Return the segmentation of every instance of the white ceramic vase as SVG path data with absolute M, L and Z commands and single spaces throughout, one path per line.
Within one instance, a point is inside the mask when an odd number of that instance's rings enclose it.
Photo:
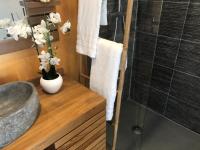
M 51 80 L 47 80 L 43 79 L 43 77 L 40 78 L 40 84 L 44 91 L 46 91 L 48 93 L 52 94 L 58 92 L 62 86 L 63 82 L 63 79 L 61 75 L 59 73 L 59 76 L 55 79 Z

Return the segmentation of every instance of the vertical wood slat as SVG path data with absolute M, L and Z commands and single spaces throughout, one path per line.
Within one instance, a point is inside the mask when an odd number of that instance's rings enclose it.
M 88 58 L 86 56 L 80 55 L 80 62 L 79 69 L 80 67 L 79 73 L 80 71 L 79 75 L 80 83 L 81 83 L 87 87 L 89 87 L 89 77 L 90 79 L 89 75 L 88 60 Z

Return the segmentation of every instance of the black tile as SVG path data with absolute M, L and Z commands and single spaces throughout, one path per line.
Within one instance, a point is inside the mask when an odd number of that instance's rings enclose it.
M 140 0 L 138 3 L 138 11 L 137 26 L 139 31 L 147 32 L 157 34 L 159 26 L 160 18 L 161 8 L 162 2 L 160 1 L 156 1 L 148 0 L 150 1 L 144 0 Z
M 132 80 L 131 94 L 130 92 L 131 99 L 132 99 L 137 102 L 144 105 L 147 105 L 148 101 L 149 93 L 149 86 L 133 81 Z
M 167 99 L 167 95 L 165 93 L 161 93 L 161 92 L 152 88 L 151 89 L 149 95 L 148 106 L 155 111 L 156 111 L 162 114 L 164 112 L 165 106 Z
M 137 32 L 136 37 L 136 44 L 135 42 L 136 46 L 134 52 L 134 58 L 135 58 L 148 61 L 151 62 L 153 61 L 154 54 L 156 43 L 156 36 L 151 34 L 141 33 L 142 32 Z
M 200 0 L 190 0 L 191 3 L 200 3 Z
M 131 29 L 130 30 L 131 30 L 130 32 L 136 32 L 136 26 L 137 26 L 137 12 L 138 12 L 138 1 L 134 1 L 134 4 L 133 3 L 132 20 L 131 20 Z M 126 8 L 125 8 L 126 9 Z M 125 11 L 126 11 L 126 10 Z
M 200 3 L 196 4 L 198 3 L 190 3 L 188 11 L 188 13 L 185 24 L 184 28 L 183 37 L 181 38 L 192 41 L 200 42 Z
M 189 74 L 182 73 L 175 71 L 174 76 L 172 83 L 172 85 L 170 91 L 170 95 L 184 102 L 195 106 L 200 107 L 200 78 L 198 78 L 193 76 L 187 75 Z
M 168 93 L 170 87 L 171 77 L 172 79 L 173 70 L 169 68 L 164 67 L 159 65 L 154 64 L 152 74 L 151 86 L 166 93 Z
M 178 70 L 191 74 L 195 75 L 196 76 L 200 76 L 200 42 L 199 44 L 195 43 L 192 43 L 188 41 L 181 41 L 181 44 L 178 56 L 177 61 L 175 68 Z
M 123 100 L 127 100 L 129 96 L 129 92 L 131 80 L 131 69 L 133 68 L 129 67 L 126 69 L 125 76 L 124 85 L 123 89 L 123 93 L 122 98 Z
M 182 33 L 184 23 L 186 15 L 188 4 L 189 3 L 179 3 L 167 2 L 163 2 L 163 6 L 162 11 L 160 23 L 159 32 L 160 35 L 163 35 L 176 38 L 180 38 Z
M 189 0 L 163 0 L 164 2 L 168 2 L 166 1 L 171 2 L 189 2 Z
M 171 68 L 173 68 L 175 63 L 176 56 L 178 51 L 179 45 L 180 40 L 175 39 L 163 36 L 158 36 L 156 50 L 155 54 L 155 58 L 154 62 L 157 64 L 158 64 Z
M 142 60 L 134 59 L 133 62 L 133 76 L 132 76 L 134 80 L 142 83 L 145 84 L 149 85 L 151 80 L 152 66 L 152 64 L 144 61 Z
M 200 109 L 187 104 L 179 101 L 177 99 L 170 97 L 168 102 L 165 114 L 168 118 L 184 126 L 196 132 L 200 133 Z

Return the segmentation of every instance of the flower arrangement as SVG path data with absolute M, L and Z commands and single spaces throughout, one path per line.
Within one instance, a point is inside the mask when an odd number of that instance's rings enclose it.
M 52 45 L 53 36 L 51 34 L 50 30 L 51 26 L 55 26 L 61 23 L 61 18 L 59 13 L 53 13 L 53 12 L 46 16 L 45 17 L 44 21 L 43 19 L 40 24 L 33 27 L 30 27 L 26 18 L 16 21 L 12 21 L 8 19 L 6 19 L 0 20 L 0 28 L 2 28 L 6 29 L 9 35 L 13 37 L 16 41 L 20 38 L 25 38 L 25 39 L 31 36 L 38 54 L 38 57 L 40 61 L 40 64 L 39 69 L 41 70 L 43 78 L 46 80 L 51 80 L 55 79 L 59 76 L 58 75 L 56 71 L 55 66 L 59 65 L 60 61 L 60 59 L 56 57 L 56 54 L 54 49 Z M 70 21 L 68 20 L 67 20 L 60 29 L 61 30 L 63 34 L 70 31 L 71 25 Z M 39 53 L 39 47 L 43 47 L 42 48 L 46 47 L 47 49 L 48 50 L 43 50 Z

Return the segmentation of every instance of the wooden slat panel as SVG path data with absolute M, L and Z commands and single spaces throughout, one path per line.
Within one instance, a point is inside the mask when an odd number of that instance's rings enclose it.
M 28 48 L 32 48 L 30 47 L 34 44 L 33 43 L 31 39 L 25 39 L 21 38 L 17 41 L 16 41 L 13 39 L 9 39 L 0 41 L 0 55 L 5 54 L 12 52 L 18 51 L 21 50 Z
M 90 143 L 91 144 L 91 140 L 92 141 L 96 139 L 106 132 L 105 126 L 102 130 L 101 128 L 103 127 L 101 125 L 100 127 L 96 129 L 89 134 L 85 137 L 83 138 L 85 139 L 81 139 L 83 140 L 75 144 L 71 147 L 70 146 L 69 150 L 75 150 L 73 149 L 80 150 L 84 150 L 86 146 L 87 147 Z M 88 141 L 90 140 L 90 142 L 89 144 Z
M 33 8 L 44 7 L 48 7 L 55 6 L 60 4 L 60 1 L 58 0 L 53 0 L 49 3 L 41 3 L 40 1 L 26 0 L 24 5 L 22 2 L 21 4 L 22 6 L 26 5 L 27 8 Z
M 95 148 L 92 149 L 95 150 L 93 149 L 97 150 L 106 150 L 106 140 L 105 139 L 103 140 L 96 145 Z
M 85 139 L 78 148 L 75 149 L 78 150 L 85 150 L 86 146 L 87 148 L 88 146 L 89 145 L 95 140 L 102 135 L 105 134 L 106 131 L 106 127 L 103 128 L 96 133 L 92 135 L 94 136 L 90 136 L 89 138 L 89 135 L 87 139 L 87 136 Z M 72 146 L 72 149 L 69 150 L 74 150 Z
M 103 141 L 106 141 L 106 133 L 102 135 L 98 138 L 98 139 L 93 142 L 87 147 L 86 146 L 85 150 L 94 150 L 94 146 L 95 148 L 96 146 L 97 145 Z
M 12 52 L 14 52 L 22 50 L 27 48 L 31 48 L 33 46 L 33 42 L 32 42 L 31 38 L 25 39 L 21 38 L 17 41 L 16 41 L 13 39 L 9 39 L 1 41 L 0 42 L 0 55 L 5 54 Z M 52 34 L 54 38 L 53 41 L 58 41 L 59 39 L 59 35 L 58 31 L 54 31 L 50 33 Z
M 103 117 L 96 122 L 87 128 L 79 134 L 74 137 L 67 142 L 62 146 L 58 149 L 61 150 L 63 150 L 67 148 L 67 149 L 71 150 L 69 149 L 75 149 L 77 148 L 85 142 L 94 135 L 98 132 L 102 130 L 104 127 L 105 129 L 105 118 Z
M 84 130 L 89 126 L 95 122 L 100 119 L 104 116 L 105 116 L 105 111 L 99 113 L 93 117 L 77 128 L 75 129 L 71 132 L 65 136 L 55 143 L 55 147 L 57 148 L 61 146 L 67 142 L 75 136 Z
M 47 14 L 51 12 L 55 11 L 55 7 L 53 6 L 49 7 L 44 7 L 46 8 L 41 7 L 37 8 L 33 8 L 27 9 L 27 15 L 28 17 L 38 15 Z

